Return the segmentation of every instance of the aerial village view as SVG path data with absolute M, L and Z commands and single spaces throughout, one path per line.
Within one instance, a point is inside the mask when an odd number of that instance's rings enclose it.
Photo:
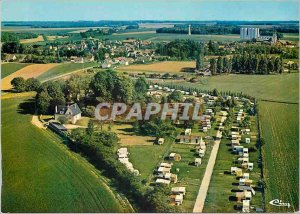
M 109 1 L 21 0 L 2 0 L 1 5 L 1 138 L 2 163 L 1 212 L 8 213 L 239 213 L 291 213 L 299 211 L 299 1 L 260 1 L 256 0 L 238 1 L 156 0 L 152 1 L 116 0 Z

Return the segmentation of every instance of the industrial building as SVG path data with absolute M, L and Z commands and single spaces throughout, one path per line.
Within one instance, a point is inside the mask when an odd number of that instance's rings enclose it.
M 259 28 L 241 28 L 240 31 L 240 38 L 244 40 L 248 40 L 255 39 L 260 37 Z

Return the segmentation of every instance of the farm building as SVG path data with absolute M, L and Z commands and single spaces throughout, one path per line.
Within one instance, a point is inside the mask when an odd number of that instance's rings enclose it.
M 55 109 L 55 113 L 54 117 L 56 121 L 58 121 L 60 117 L 65 117 L 73 124 L 75 124 L 80 118 L 81 120 L 81 111 L 79 107 L 75 102 L 74 104 L 73 104 L 66 106 L 56 106 Z
M 157 142 L 158 145 L 160 145 L 164 144 L 164 138 L 159 138 Z
M 250 200 L 252 199 L 252 195 L 251 192 L 247 191 L 242 191 L 244 192 L 236 192 L 236 198 L 238 202 L 242 202 L 244 200 Z
M 242 211 L 244 213 L 249 213 L 250 211 L 250 200 L 243 200 L 243 204 Z
M 201 165 L 201 158 L 195 158 L 195 166 L 199 167 L 197 166 Z

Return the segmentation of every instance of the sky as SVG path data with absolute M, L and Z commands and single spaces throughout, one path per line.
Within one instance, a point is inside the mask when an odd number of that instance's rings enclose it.
M 271 21 L 278 20 L 282 21 L 291 20 L 299 20 L 299 5 L 297 0 L 204 0 L 25 0 L 2 0 L 1 11 L 1 17 L 2 21 L 55 21 L 102 20 L 177 20 L 190 21 L 225 20 L 256 21 Z

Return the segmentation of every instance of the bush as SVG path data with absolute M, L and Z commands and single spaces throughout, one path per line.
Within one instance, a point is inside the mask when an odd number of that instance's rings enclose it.
M 61 124 L 67 124 L 68 122 L 68 118 L 65 116 L 60 116 L 59 115 L 58 120 Z
M 15 77 L 11 82 L 11 84 L 16 91 L 19 92 L 24 92 L 26 89 L 26 82 L 24 78 L 22 77 Z
M 95 113 L 95 107 L 93 106 L 88 106 L 84 108 L 82 108 L 82 115 L 85 116 L 90 117 L 94 117 Z

